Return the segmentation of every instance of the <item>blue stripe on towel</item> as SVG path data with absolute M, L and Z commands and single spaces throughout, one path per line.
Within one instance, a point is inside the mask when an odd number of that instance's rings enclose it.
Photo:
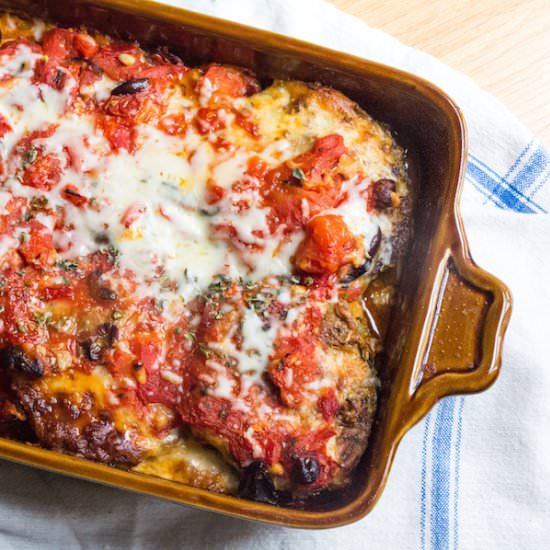
M 488 193 L 486 197 L 499 207 L 523 213 L 545 212 L 545 210 L 537 204 L 529 197 L 525 195 L 519 190 L 512 186 L 503 178 L 497 174 L 480 160 L 470 155 L 471 160 L 468 164 L 467 168 L 469 177 L 473 179 L 484 188 Z
M 505 175 L 504 178 L 505 180 L 510 181 L 510 178 L 514 171 L 516 170 L 523 160 L 526 154 L 527 154 L 534 142 L 530 141 L 510 167 L 508 171 Z
M 520 190 L 524 193 L 533 187 L 533 185 L 542 175 L 547 169 L 550 162 L 550 158 L 548 154 L 542 146 L 538 146 L 530 156 L 522 169 L 518 171 L 511 183 L 512 186 Z
M 433 436 L 432 451 L 432 472 L 431 505 L 430 523 L 431 529 L 431 547 L 440 550 L 449 550 L 449 522 L 450 488 L 451 439 L 456 398 L 446 398 L 438 405 Z
M 548 178 L 549 174 L 542 178 L 539 185 L 535 185 L 550 166 L 550 158 L 547 152 L 541 147 L 537 147 L 533 153 L 528 157 L 528 161 L 517 173 L 510 183 L 509 178 L 510 171 L 504 178 L 477 157 L 470 155 L 467 170 L 467 176 L 484 189 L 486 198 L 500 207 L 524 213 L 547 212 L 531 198 L 537 189 L 541 187 Z M 529 196 L 525 193 L 530 190 Z M 527 152 L 524 150 L 523 155 Z

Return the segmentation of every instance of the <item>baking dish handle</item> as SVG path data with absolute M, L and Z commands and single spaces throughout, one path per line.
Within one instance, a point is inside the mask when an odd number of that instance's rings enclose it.
M 439 284 L 433 298 L 435 302 L 434 314 L 423 329 L 421 351 L 417 357 L 415 373 L 411 381 L 408 418 L 414 422 L 420 420 L 437 401 L 446 395 L 478 392 L 488 388 L 496 379 L 500 368 L 502 341 L 511 314 L 511 296 L 507 287 L 499 280 L 474 264 L 465 245 L 459 243 L 456 248 L 448 251 L 438 273 Z

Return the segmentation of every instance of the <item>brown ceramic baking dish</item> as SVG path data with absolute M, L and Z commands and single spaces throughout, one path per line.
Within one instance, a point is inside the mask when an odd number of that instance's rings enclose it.
M 126 39 L 136 39 L 146 46 L 166 45 L 190 64 L 214 61 L 249 67 L 262 79 L 289 78 L 322 82 L 342 91 L 395 131 L 398 141 L 407 148 L 415 188 L 414 239 L 406 258 L 386 347 L 388 352 L 379 368 L 382 385 L 379 410 L 367 452 L 356 470 L 349 490 L 308 504 L 307 509 L 290 509 L 251 502 L 136 473 L 127 472 L 0 438 L 0 457 L 94 481 L 100 482 L 235 516 L 290 526 L 316 528 L 339 526 L 360 519 L 372 509 L 384 488 L 398 443 L 404 435 L 442 396 L 486 390 L 495 380 L 499 371 L 502 341 L 511 311 L 510 291 L 497 279 L 475 265 L 471 259 L 459 214 L 459 201 L 466 161 L 466 128 L 459 109 L 442 91 L 418 77 L 362 59 L 256 29 L 143 0 L 0 0 L 0 9 L 26 15 L 42 17 L 62 25 L 84 26 Z

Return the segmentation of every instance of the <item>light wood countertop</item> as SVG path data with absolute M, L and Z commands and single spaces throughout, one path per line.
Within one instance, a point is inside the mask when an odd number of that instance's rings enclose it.
M 371 26 L 386 31 L 407 44 L 430 53 L 449 65 L 470 76 L 482 87 L 496 96 L 508 106 L 546 145 L 550 147 L 550 0 L 330 0 L 338 7 L 361 18 Z

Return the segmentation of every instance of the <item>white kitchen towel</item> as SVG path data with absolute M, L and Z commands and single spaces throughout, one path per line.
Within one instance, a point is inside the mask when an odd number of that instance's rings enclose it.
M 406 436 L 400 447 L 385 492 L 371 515 L 351 526 L 325 531 L 294 530 L 245 522 L 6 463 L 0 463 L 0 548 L 87 548 L 278 549 L 360 548 L 377 549 L 541 549 L 550 547 L 550 444 L 548 432 L 550 424 L 550 331 L 546 314 L 550 309 L 550 217 L 550 155 L 504 106 L 469 80 L 433 58 L 409 47 L 318 0 L 172 0 L 173 4 L 287 34 L 414 72 L 438 84 L 454 97 L 466 115 L 470 133 L 470 154 L 462 210 L 474 258 L 478 258 L 482 266 L 502 278 L 511 287 L 515 307 L 506 341 L 501 375 L 495 386 L 481 395 L 445 399 Z

